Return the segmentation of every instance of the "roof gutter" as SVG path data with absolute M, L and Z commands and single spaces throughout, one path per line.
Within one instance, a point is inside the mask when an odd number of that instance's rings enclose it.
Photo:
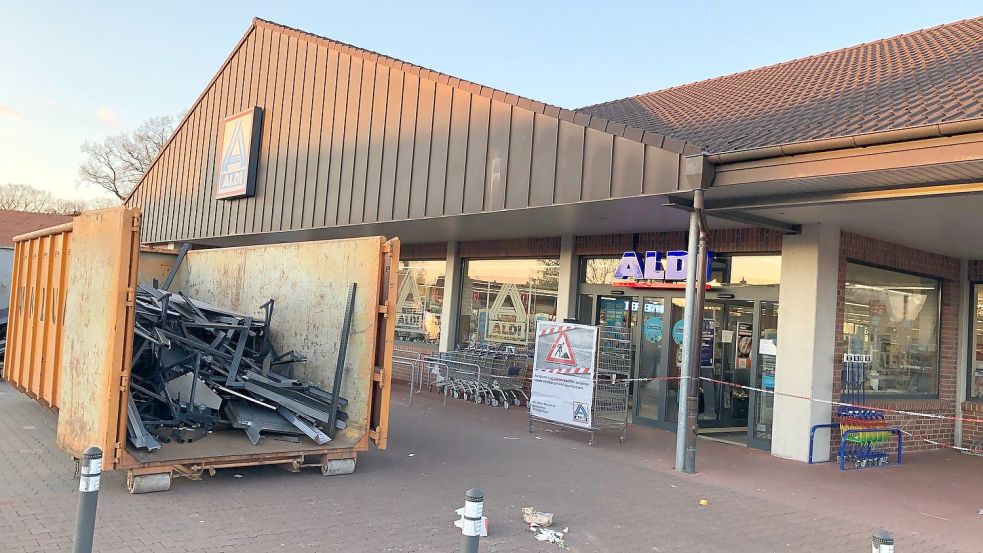
M 814 140 L 721 153 L 705 155 L 706 160 L 713 165 L 732 163 L 826 151 L 940 137 L 983 131 L 983 118 L 977 118 L 908 128 L 860 134 L 851 136 Z

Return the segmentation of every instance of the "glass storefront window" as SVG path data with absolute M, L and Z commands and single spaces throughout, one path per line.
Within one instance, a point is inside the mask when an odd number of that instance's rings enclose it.
M 734 285 L 775 285 L 780 283 L 781 261 L 781 255 L 742 255 L 736 256 L 723 257 L 724 260 L 729 262 L 726 278 L 723 282 Z
M 778 285 L 780 281 L 781 255 L 738 255 L 718 254 L 714 256 L 711 283 L 720 286 L 765 285 Z M 580 282 L 587 284 L 610 284 L 614 282 L 614 273 L 620 263 L 621 257 L 582 257 L 580 265 Z
M 983 284 L 974 284 L 975 308 L 973 322 L 973 346 L 969 369 L 970 373 L 968 379 L 969 386 L 968 399 L 975 401 L 983 401 Z
M 870 393 L 880 395 L 937 396 L 939 371 L 938 343 L 940 287 L 939 280 L 849 262 L 847 267 L 843 329 L 845 353 L 871 355 L 871 362 L 866 372 L 866 388 Z
M 442 261 L 401 261 L 398 272 L 397 317 L 395 328 L 396 339 L 401 341 L 422 343 L 435 345 L 439 343 L 440 330 L 441 326 L 440 321 L 444 297 L 444 275 L 446 263 Z
M 559 258 L 554 258 L 540 259 L 509 259 L 465 260 L 460 307 L 457 342 L 460 347 L 482 343 L 495 346 L 530 348 L 534 342 L 536 324 L 538 320 L 555 320 L 559 277 Z
M 614 280 L 614 273 L 620 263 L 621 257 L 581 257 L 580 282 L 588 284 L 611 284 Z

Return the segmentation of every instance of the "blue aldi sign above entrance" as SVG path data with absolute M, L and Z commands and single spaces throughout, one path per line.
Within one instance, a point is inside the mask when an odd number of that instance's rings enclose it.
M 615 279 L 614 286 L 639 287 L 675 288 L 685 285 L 686 274 L 689 260 L 687 251 L 676 250 L 667 252 L 647 251 L 643 261 L 636 252 L 625 252 L 614 274 Z M 713 252 L 707 252 L 707 281 L 711 279 Z
M 255 184 L 262 119 L 262 107 L 253 107 L 224 119 L 221 138 L 219 142 L 218 162 L 215 173 L 215 199 L 230 199 L 253 196 L 255 192 Z

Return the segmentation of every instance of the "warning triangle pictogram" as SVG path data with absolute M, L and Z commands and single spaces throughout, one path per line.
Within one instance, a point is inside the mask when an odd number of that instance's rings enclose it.
M 566 332 L 560 332 L 547 354 L 545 360 L 549 362 L 567 365 L 576 365 L 568 337 Z

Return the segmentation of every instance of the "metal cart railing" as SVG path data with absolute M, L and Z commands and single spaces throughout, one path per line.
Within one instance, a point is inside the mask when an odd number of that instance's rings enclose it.
M 613 375 L 598 375 L 594 383 L 593 407 L 590 427 L 576 426 L 534 416 L 530 411 L 528 428 L 531 434 L 534 430 L 534 422 L 585 432 L 589 434 L 588 446 L 594 446 L 596 442 L 595 437 L 596 433 L 603 430 L 619 430 L 619 443 L 623 443 L 626 436 L 628 421 L 628 414 L 630 381 L 618 378 Z
M 407 382 L 409 386 L 409 405 L 413 405 L 414 387 L 415 384 L 418 392 L 423 389 L 424 378 L 426 371 L 423 370 L 424 364 L 423 362 L 424 356 L 421 352 L 396 348 L 393 349 L 393 379 Z
M 528 368 L 528 357 L 515 351 L 496 351 L 487 349 L 469 348 L 428 356 L 424 361 L 430 372 L 436 375 L 433 385 L 446 396 L 507 408 L 511 405 L 520 406 L 528 402 L 528 397 L 523 388 Z

